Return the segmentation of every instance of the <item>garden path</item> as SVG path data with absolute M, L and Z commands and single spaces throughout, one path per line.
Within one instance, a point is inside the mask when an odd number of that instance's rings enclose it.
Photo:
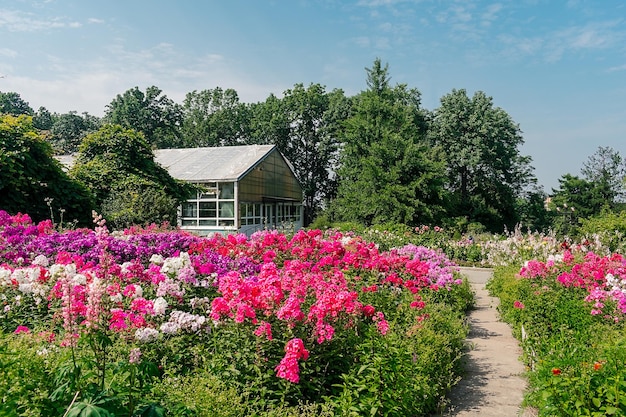
M 524 367 L 519 358 L 521 351 L 517 340 L 512 336 L 511 329 L 506 323 L 499 321 L 497 310 L 499 298 L 491 297 L 484 286 L 493 273 L 490 269 L 474 268 L 461 268 L 461 272 L 467 276 L 476 296 L 476 305 L 469 315 L 470 330 L 466 342 L 469 349 L 464 358 L 465 372 L 461 381 L 453 388 L 448 397 L 451 405 L 439 416 L 452 417 L 469 417 L 473 416 L 488 417 L 513 417 L 518 416 L 529 417 L 537 414 L 533 410 L 521 408 L 526 382 L 523 376 Z

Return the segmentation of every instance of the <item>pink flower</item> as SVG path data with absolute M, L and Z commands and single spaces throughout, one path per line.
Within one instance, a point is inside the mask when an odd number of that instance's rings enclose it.
M 381 334 L 382 335 L 386 335 L 389 329 L 389 325 L 385 318 L 383 313 L 379 311 L 374 315 L 373 320 L 376 324 L 378 330 Z
M 265 335 L 268 340 L 273 340 L 272 332 L 270 323 L 263 321 L 254 332 L 254 334 L 258 337 Z
M 18 326 L 14 332 L 14 334 L 17 334 L 26 333 L 26 334 L 30 333 L 30 329 L 28 327 L 21 325 L 19 326 Z
M 277 376 L 293 383 L 298 383 L 300 378 L 298 360 L 307 360 L 309 356 L 309 351 L 305 348 L 302 340 L 298 338 L 295 338 L 288 341 L 285 347 L 286 354 L 278 365 L 276 366 Z
M 140 363 L 142 354 L 140 349 L 138 348 L 134 348 L 130 350 L 129 359 L 129 363 L 134 364 Z
M 519 309 L 524 309 L 525 307 L 525 306 L 521 301 L 517 300 L 514 303 L 514 308 Z

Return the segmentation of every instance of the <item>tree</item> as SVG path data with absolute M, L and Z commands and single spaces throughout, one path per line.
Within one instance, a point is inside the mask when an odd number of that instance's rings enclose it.
M 626 160 L 616 151 L 610 147 L 604 147 L 600 146 L 595 153 L 591 155 L 583 165 L 581 172 L 586 180 L 594 183 L 602 190 L 604 199 L 608 202 L 611 209 L 615 209 L 617 202 L 623 202 L 626 195 Z
M 286 140 L 289 136 L 290 132 L 290 128 L 287 114 L 286 114 L 282 100 L 271 93 L 264 102 L 254 103 L 249 106 L 250 113 L 249 136 L 247 140 L 247 144 L 276 144 Z
M 559 189 L 553 190 L 553 194 L 550 199 L 549 209 L 554 212 L 555 218 L 554 229 L 561 234 L 566 235 L 571 234 L 575 234 L 581 219 L 586 219 L 599 214 L 604 210 L 609 208 L 609 203 L 605 197 L 606 190 L 603 184 L 589 181 L 580 177 L 569 174 L 565 174 L 559 180 Z
M 47 131 L 51 129 L 54 123 L 53 116 L 45 107 L 40 107 L 33 117 L 33 125 L 37 130 Z
M 548 210 L 547 204 L 548 196 L 542 187 L 534 186 L 529 189 L 524 191 L 518 199 L 516 211 L 519 216 L 519 222 L 522 228 L 528 231 L 536 231 L 546 233 L 553 227 L 554 218 L 553 211 Z
M 55 114 L 52 118 L 52 126 L 50 132 L 50 141 L 57 153 L 64 154 L 76 153 L 81 142 L 87 134 L 97 131 L 101 124 L 100 119 L 85 112 L 82 116 L 73 111 L 68 113 L 59 115 Z
M 169 148 L 182 146 L 181 127 L 183 118 L 181 106 L 175 103 L 162 93 L 160 89 L 155 86 L 150 86 L 144 93 L 137 87 L 127 90 L 123 95 L 119 95 L 106 107 L 104 122 L 111 124 L 117 124 L 143 133 L 149 144 L 154 148 Z
M 332 170 L 337 164 L 339 142 L 336 136 L 339 122 L 343 121 L 347 112 L 347 100 L 341 90 L 334 90 L 330 93 L 326 93 L 325 88 L 319 84 L 311 84 L 307 89 L 301 84 L 296 84 L 293 89 L 285 90 L 282 106 L 288 128 L 284 136 L 278 136 L 276 143 L 279 150 L 292 164 L 296 176 L 303 187 L 305 214 L 305 224 L 309 224 L 315 217 L 329 198 L 335 195 L 336 185 Z
M 8 92 L 6 93 L 0 92 L 0 114 L 9 114 L 15 116 L 24 115 L 28 115 L 32 116 L 34 112 L 27 102 L 22 99 L 18 93 L 14 92 Z
M 239 102 L 237 92 L 232 89 L 224 90 L 218 87 L 212 90 L 194 91 L 187 94 L 182 107 L 183 117 L 182 133 L 185 146 L 193 147 L 202 146 L 226 146 L 242 144 L 247 141 L 250 112 L 248 106 Z
M 114 228 L 122 228 L 135 224 L 144 225 L 152 223 L 160 223 L 166 221 L 172 223 L 176 221 L 176 209 L 180 203 L 188 198 L 193 189 L 191 185 L 178 181 L 171 177 L 167 171 L 156 163 L 150 146 L 141 133 L 118 125 L 105 125 L 97 131 L 87 136 L 80 145 L 75 164 L 70 173 L 89 187 L 95 196 L 96 208 Z
M 52 156 L 52 147 L 33 126 L 32 117 L 22 115 L 17 117 L 6 115 L 0 117 L 0 208 L 13 214 L 20 212 L 29 214 L 33 220 L 38 221 L 51 218 L 55 221 L 76 222 L 83 226 L 91 224 L 91 213 L 93 206 L 91 195 L 83 185 L 69 178 L 60 165 Z
M 446 187 L 451 193 L 450 215 L 464 217 L 470 222 L 479 222 L 492 231 L 502 231 L 504 226 L 512 227 L 519 219 L 515 209 L 517 198 L 524 189 L 535 181 L 530 164 L 531 158 L 520 154 L 519 147 L 524 143 L 518 126 L 504 110 L 493 106 L 492 98 L 487 96 L 482 92 L 476 92 L 470 100 L 465 90 L 454 90 L 442 98 L 440 107 L 434 111 L 430 135 L 433 144 L 445 149 L 445 158 L 447 174 Z
M 395 222 L 411 225 L 426 224 L 438 221 L 443 212 L 443 166 L 436 162 L 436 150 L 429 147 L 425 137 L 425 114 L 420 108 L 420 93 L 401 84 L 391 88 L 389 84 L 388 68 L 377 59 L 371 69 L 367 69 L 367 84 L 370 88 L 354 98 L 352 112 L 340 134 L 343 144 L 337 198 L 332 202 L 331 211 L 336 220 L 357 222 L 367 226 L 380 223 Z

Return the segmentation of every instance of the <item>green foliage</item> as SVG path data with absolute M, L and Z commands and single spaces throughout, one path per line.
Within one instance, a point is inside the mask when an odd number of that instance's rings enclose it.
M 623 202 L 623 199 L 626 195 L 626 159 L 617 151 L 609 147 L 604 147 L 600 146 L 595 153 L 591 155 L 583 165 L 581 172 L 587 181 L 597 184 L 610 208 L 615 209 L 619 202 Z
M 75 165 L 70 171 L 71 175 L 87 185 L 94 195 L 98 211 L 116 228 L 123 228 L 134 224 L 141 225 L 166 221 L 175 223 L 177 206 L 188 197 L 193 190 L 192 186 L 172 178 L 164 168 L 155 163 L 153 154 L 143 135 L 133 130 L 125 129 L 118 125 L 105 125 L 96 132 L 87 136 L 80 146 Z
M 333 220 L 358 222 L 366 226 L 391 222 L 413 225 L 435 221 L 443 214 L 443 166 L 437 162 L 438 157 L 433 149 L 427 145 L 425 138 L 425 114 L 419 107 L 419 91 L 407 89 L 405 85 L 399 85 L 394 88 L 389 87 L 387 69 L 381 67 L 380 60 L 376 60 L 372 70 L 368 70 L 370 90 L 365 91 L 354 98 L 352 111 L 339 135 L 344 144 L 342 151 L 337 198 L 332 201 L 330 211 Z
M 534 180 L 531 174 L 530 157 L 521 155 L 518 148 L 524 143 L 519 128 L 504 110 L 493 106 L 492 98 L 479 91 L 470 99 L 464 89 L 455 90 L 441 98 L 441 106 L 435 110 L 432 126 L 429 132 L 432 143 L 445 149 L 445 156 L 447 175 L 446 186 L 451 192 L 449 215 L 466 217 L 470 222 L 480 222 L 493 232 L 500 232 L 506 227 L 512 228 L 519 219 L 515 210 L 516 200 L 522 189 Z
M 336 414 L 346 416 L 383 415 L 387 416 L 428 415 L 440 408 L 444 401 L 444 394 L 455 384 L 460 370 L 459 361 L 462 355 L 463 341 L 467 333 L 467 329 L 460 318 L 464 314 L 455 308 L 466 303 L 460 300 L 474 297 L 466 289 L 456 288 L 450 296 L 459 300 L 448 305 L 444 302 L 438 302 L 436 296 L 430 297 L 426 308 L 422 310 L 403 311 L 404 318 L 397 317 L 392 323 L 390 330 L 384 338 L 376 337 L 363 337 L 363 342 L 354 346 L 353 355 L 357 365 L 342 377 L 341 390 L 335 399 L 328 399 L 334 404 Z M 371 327 L 368 331 L 375 332 Z
M 239 102 L 239 98 L 236 90 L 217 88 L 187 93 L 182 108 L 182 135 L 185 147 L 209 147 L 238 145 L 246 142 L 249 129 L 251 111 L 249 106 Z
M 487 284 L 492 294 L 500 298 L 499 309 L 504 320 L 511 324 L 524 349 L 524 359 L 528 366 L 530 387 L 525 402 L 539 410 L 539 416 L 591 416 L 624 415 L 626 411 L 626 343 L 623 324 L 604 321 L 602 317 L 589 314 L 589 307 L 584 300 L 587 292 L 579 288 L 567 288 L 560 286 L 552 276 L 530 279 L 516 277 L 519 267 L 496 267 L 493 279 Z M 523 304 L 515 307 L 515 302 L 523 299 Z
M 146 89 L 145 93 L 135 87 L 116 97 L 107 107 L 104 119 L 105 123 L 117 124 L 143 133 L 150 146 L 157 148 L 169 148 L 181 146 L 182 142 L 180 128 L 182 121 L 182 111 L 181 106 L 175 103 L 165 95 L 161 95 L 162 91 L 154 85 Z
M 626 253 L 626 211 L 622 211 L 618 213 L 614 212 L 604 212 L 596 216 L 585 219 L 581 219 L 580 234 L 590 239 L 598 239 L 604 243 L 608 247 L 611 252 Z
M 309 224 L 320 210 L 324 203 L 330 200 L 336 193 L 337 184 L 330 172 L 332 168 L 337 166 L 338 150 L 340 145 L 336 133 L 339 127 L 339 123 L 344 120 L 348 111 L 348 101 L 341 90 L 337 90 L 327 93 L 321 84 L 311 84 L 307 89 L 301 84 L 296 84 L 293 88 L 285 91 L 281 104 L 284 113 L 285 135 L 281 136 L 277 135 L 276 145 L 280 151 L 293 165 L 294 172 L 303 188 L 305 213 L 305 224 Z
M 600 185 L 569 174 L 565 174 L 559 180 L 559 189 L 555 191 L 551 199 L 549 208 L 554 212 L 554 229 L 560 236 L 578 236 L 578 231 L 579 223 L 581 219 L 590 217 L 599 214 L 604 208 L 608 208 L 608 202 L 604 197 Z
M 100 127 L 100 121 L 97 117 L 84 113 L 80 116 L 75 112 L 70 112 L 65 114 L 51 116 L 50 136 L 49 139 L 55 151 L 59 154 L 72 154 L 78 151 L 78 148 L 81 142 L 87 134 L 94 132 Z M 41 116 L 39 119 L 41 124 Z
M 0 207 L 10 213 L 27 213 L 36 221 L 52 218 L 57 221 L 61 216 L 68 222 L 76 221 L 81 225 L 91 224 L 91 211 L 93 207 L 91 196 L 85 187 L 72 179 L 62 170 L 61 166 L 52 156 L 52 150 L 50 146 L 32 125 L 32 118 L 28 116 L 8 116 L 0 116 L 0 184 Z
M 46 366 L 47 359 L 45 350 L 41 350 L 40 344 L 27 337 L 17 337 L 12 334 L 6 334 L 0 331 L 0 415 L 7 416 L 34 417 L 43 417 L 55 415 L 62 415 L 64 411 L 55 406 L 50 397 L 55 387 Z
M 24 101 L 18 93 L 12 92 L 7 92 L 5 93 L 0 91 L 0 115 L 12 115 L 14 116 L 27 115 L 31 116 L 35 113 L 28 103 L 29 102 Z

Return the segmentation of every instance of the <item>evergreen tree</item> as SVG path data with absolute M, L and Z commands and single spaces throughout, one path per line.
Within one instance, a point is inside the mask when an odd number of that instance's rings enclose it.
M 426 127 L 425 113 L 420 109 L 420 93 L 401 84 L 392 88 L 389 84 L 388 68 L 378 58 L 371 69 L 367 69 L 367 84 L 369 88 L 354 98 L 352 112 L 340 134 L 343 144 L 337 199 L 332 202 L 331 212 L 336 220 L 357 222 L 367 226 L 380 223 L 393 222 L 414 225 L 438 222 L 443 214 L 443 184 L 444 176 L 442 164 L 437 162 L 436 149 L 431 149 L 425 139 Z

